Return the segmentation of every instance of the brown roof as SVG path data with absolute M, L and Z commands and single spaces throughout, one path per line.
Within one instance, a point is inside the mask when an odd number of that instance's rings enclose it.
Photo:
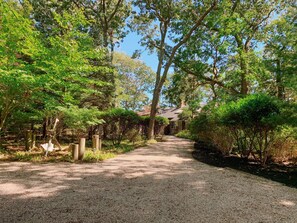
M 162 109 L 158 115 L 159 116 L 168 118 L 171 121 L 175 121 L 179 120 L 179 119 L 178 115 L 182 113 L 183 112 L 182 108 L 165 108 L 167 109 Z

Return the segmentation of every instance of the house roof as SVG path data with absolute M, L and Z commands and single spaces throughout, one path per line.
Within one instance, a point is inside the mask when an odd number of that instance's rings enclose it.
M 182 108 L 166 108 L 159 111 L 161 112 L 157 115 L 159 116 L 168 118 L 171 121 L 175 121 L 179 120 L 179 119 L 178 115 L 182 113 L 183 112 Z

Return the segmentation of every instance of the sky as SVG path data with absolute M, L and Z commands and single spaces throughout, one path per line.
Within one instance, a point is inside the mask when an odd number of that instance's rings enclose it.
M 140 38 L 135 32 L 130 32 L 124 39 L 122 43 L 120 43 L 120 46 L 116 48 L 116 51 L 123 52 L 130 56 L 132 56 L 133 52 L 136 50 L 140 50 L 142 51 L 141 56 L 139 59 L 145 63 L 145 64 L 153 69 L 153 71 L 156 71 L 158 62 L 156 54 L 150 54 L 146 51 L 144 50 L 146 49 L 139 44 Z

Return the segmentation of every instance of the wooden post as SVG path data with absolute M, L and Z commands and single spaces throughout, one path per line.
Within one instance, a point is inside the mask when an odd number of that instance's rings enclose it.
M 100 151 L 102 148 L 102 140 L 99 135 L 99 138 L 98 147 Z
M 31 130 L 27 130 L 26 132 L 25 139 L 25 150 L 28 151 L 32 148 L 32 132 Z
M 99 135 L 93 135 L 92 140 L 93 147 L 92 145 L 93 150 L 98 150 L 100 148 L 101 150 L 100 146 L 100 142 L 99 144 L 100 138 L 99 140 Z
M 32 135 L 32 139 L 31 148 L 32 149 L 36 147 L 36 134 L 35 131 Z
M 85 138 L 80 138 L 79 147 L 79 160 L 82 160 L 85 152 L 85 148 L 86 140 Z
M 78 160 L 79 152 L 79 145 L 77 144 L 73 144 L 71 145 L 72 149 L 72 154 L 73 160 Z

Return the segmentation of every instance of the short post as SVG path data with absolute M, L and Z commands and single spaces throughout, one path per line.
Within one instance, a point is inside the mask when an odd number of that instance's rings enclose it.
M 31 150 L 32 146 L 32 132 L 31 130 L 27 130 L 26 132 L 25 141 L 25 150 L 27 151 Z
M 99 144 L 100 138 L 99 140 L 99 135 L 93 135 L 92 140 L 92 146 L 93 150 L 98 150 L 100 148 L 101 150 L 100 146 L 100 142 Z
M 102 148 L 102 140 L 100 136 L 99 135 L 99 138 L 98 147 L 100 151 Z
M 72 154 L 73 160 L 78 160 L 79 152 L 79 145 L 77 144 L 72 144 L 71 146 L 72 150 Z
M 32 149 L 36 147 L 36 133 L 34 132 L 32 136 L 32 140 L 31 147 Z
M 86 140 L 85 138 L 80 138 L 79 147 L 79 158 L 78 156 L 79 160 L 82 160 L 85 152 L 85 148 Z

